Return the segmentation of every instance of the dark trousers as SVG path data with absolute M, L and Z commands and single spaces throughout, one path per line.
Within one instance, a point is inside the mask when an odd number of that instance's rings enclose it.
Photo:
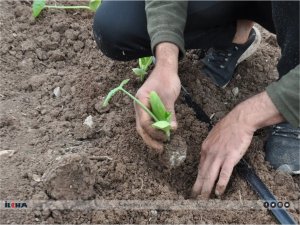
M 293 63 L 288 63 L 288 59 L 283 60 L 280 65 L 279 72 L 281 76 L 299 64 L 299 2 L 273 2 L 268 1 L 264 2 L 258 1 L 247 2 L 207 1 L 189 1 L 186 25 L 184 35 L 186 49 L 198 49 L 214 47 L 218 48 L 227 46 L 231 43 L 236 31 L 236 21 L 239 19 L 247 19 L 257 22 L 271 32 L 276 33 L 280 32 L 279 43 L 282 48 L 282 54 L 286 53 L 288 57 L 291 56 L 295 59 Z M 107 56 L 113 59 L 125 61 L 151 55 L 150 40 L 147 30 L 147 26 L 144 1 L 103 1 L 101 7 L 97 10 L 94 21 L 94 31 L 95 39 L 101 51 Z M 284 51 L 287 47 L 285 43 L 290 43 L 288 49 L 295 47 L 292 54 L 291 50 Z M 292 37 L 294 34 L 293 40 L 288 41 L 287 37 Z M 274 21 L 272 15 L 276 17 Z

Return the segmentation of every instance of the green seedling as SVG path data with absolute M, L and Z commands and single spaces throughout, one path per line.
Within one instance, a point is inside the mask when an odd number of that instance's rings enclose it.
M 139 58 L 138 62 L 139 64 L 139 68 L 136 68 L 132 69 L 135 74 L 139 77 L 141 81 L 143 81 L 149 67 L 152 63 L 153 62 L 153 58 L 151 56 L 149 57 Z
M 171 112 L 168 112 L 165 107 L 157 93 L 155 91 L 151 91 L 150 94 L 149 98 L 151 109 L 151 110 L 155 116 L 156 116 L 159 121 L 156 122 L 151 125 L 154 127 L 154 128 L 163 130 L 169 138 L 170 137 L 171 123 L 170 125 L 171 117 Z
M 148 113 L 150 117 L 154 120 L 154 123 L 151 125 L 155 128 L 163 131 L 166 135 L 169 141 L 170 137 L 171 125 L 170 123 L 171 119 L 171 112 L 168 112 L 165 107 L 157 93 L 154 91 L 151 92 L 149 96 L 150 106 L 151 106 L 151 110 L 150 110 L 141 102 L 135 97 L 123 88 L 123 86 L 129 82 L 129 79 L 125 79 L 127 80 L 122 81 L 120 85 L 117 87 L 111 90 L 106 97 L 102 105 L 104 107 L 106 107 L 111 99 L 116 93 L 120 91 L 126 94 L 127 95 L 135 102 L 146 112 Z
M 92 11 L 96 11 L 96 9 L 100 6 L 101 2 L 101 0 L 91 0 L 89 1 L 89 5 L 76 6 L 72 6 L 54 5 L 46 5 L 46 0 L 35 0 L 33 1 L 32 10 L 32 14 L 34 18 L 38 17 L 43 9 L 47 8 L 58 9 L 87 9 Z

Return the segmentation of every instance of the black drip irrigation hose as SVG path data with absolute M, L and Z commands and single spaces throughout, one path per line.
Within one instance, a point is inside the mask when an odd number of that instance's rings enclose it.
M 212 129 L 213 125 L 212 127 L 211 119 L 209 117 L 198 104 L 194 102 L 190 95 L 183 86 L 182 88 L 184 91 L 184 97 L 186 102 L 189 107 L 193 109 L 196 115 L 196 118 L 201 121 L 207 123 L 209 126 L 209 130 Z
M 285 209 L 277 207 L 279 205 L 277 200 L 275 196 L 271 193 L 267 187 L 262 181 L 256 174 L 252 167 L 246 162 L 247 161 L 243 159 L 239 162 L 238 167 L 238 171 L 239 175 L 245 179 L 256 193 L 258 194 L 261 199 L 268 203 L 268 206 L 274 203 L 275 203 L 275 207 L 274 208 L 270 207 L 268 207 L 271 212 L 280 224 L 297 224 L 295 220 L 291 217 Z
M 277 205 L 273 208 L 268 206 L 268 209 L 273 215 L 280 224 L 297 224 L 296 222 L 289 214 L 284 208 L 279 208 L 277 199 L 263 182 L 256 174 L 255 171 L 247 161 L 243 157 L 237 165 L 237 171 L 240 176 L 247 181 L 247 182 L 263 201 L 269 204 L 274 203 Z M 183 94 L 186 102 L 189 107 L 193 109 L 196 114 L 197 119 L 208 124 L 210 130 L 213 126 L 211 120 L 207 114 L 204 111 L 200 105 L 193 101 L 191 96 L 182 85 Z

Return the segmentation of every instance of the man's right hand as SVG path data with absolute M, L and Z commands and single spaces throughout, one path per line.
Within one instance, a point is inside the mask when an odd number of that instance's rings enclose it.
M 150 109 L 149 95 L 151 91 L 156 91 L 158 95 L 159 95 L 167 110 L 172 113 L 172 118 L 171 122 L 172 130 L 176 130 L 177 124 L 174 107 L 175 102 L 179 95 L 181 86 L 180 80 L 178 76 L 178 57 L 179 51 L 177 46 L 173 44 L 169 43 L 162 43 L 156 46 L 156 64 L 154 69 L 140 89 L 137 91 L 136 97 L 144 104 Z M 160 153 L 163 151 L 163 144 L 162 142 L 166 140 L 166 136 L 163 132 L 156 129 L 152 127 L 153 120 L 141 107 L 135 104 L 136 119 L 136 123 L 137 131 L 147 145 L 152 148 L 156 150 Z

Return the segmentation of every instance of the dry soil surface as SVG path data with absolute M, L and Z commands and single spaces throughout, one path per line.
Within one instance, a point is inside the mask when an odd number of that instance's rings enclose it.
M 136 67 L 138 62 L 115 62 L 106 57 L 97 49 L 92 33 L 93 13 L 82 11 L 47 10 L 36 21 L 31 18 L 31 1 L 1 1 L 0 21 L 1 25 L 0 54 L 1 83 L 0 90 L 1 109 L 0 126 L 1 150 L 13 150 L 12 154 L 1 155 L 1 223 L 227 223 L 276 223 L 275 219 L 264 209 L 247 208 L 227 209 L 221 200 L 216 207 L 200 207 L 193 210 L 188 207 L 177 210 L 159 205 L 155 208 L 127 209 L 108 207 L 107 209 L 94 206 L 68 210 L 65 206 L 50 208 L 50 201 L 57 202 L 64 200 L 84 201 L 90 203 L 94 200 L 140 200 L 144 205 L 155 200 L 173 200 L 178 202 L 187 198 L 197 174 L 200 147 L 202 142 L 209 132 L 207 125 L 197 120 L 193 111 L 185 103 L 181 95 L 177 102 L 176 109 L 179 126 L 177 133 L 185 140 L 187 147 L 187 155 L 183 164 L 176 169 L 168 170 L 161 164 L 158 156 L 149 151 L 136 132 L 133 104 L 125 95 L 118 94 L 114 97 L 113 102 L 107 109 L 100 109 L 100 104 L 107 92 L 126 78 L 132 78 L 127 87 L 131 93 L 135 93 L 141 84 L 132 73 L 131 68 Z M 201 72 L 201 63 L 195 51 L 189 51 L 186 58 L 180 62 L 180 75 L 183 85 L 187 87 L 196 102 L 203 106 L 208 115 L 214 115 L 213 119 L 216 123 L 239 102 L 263 90 L 271 82 L 277 79 L 276 65 L 280 52 L 274 35 L 263 30 L 263 41 L 258 51 L 239 66 L 232 82 L 224 89 L 216 88 Z M 268 130 L 259 131 L 254 138 L 246 157 L 261 178 L 279 200 L 299 203 L 299 178 L 278 173 L 265 162 L 263 147 Z M 227 190 L 222 199 L 226 202 L 242 203 L 247 200 L 258 201 L 258 197 L 245 181 L 235 171 Z M 38 207 L 28 204 L 28 209 L 3 209 L 4 200 L 17 202 L 44 201 L 44 205 Z M 288 210 L 299 222 L 299 206 L 294 206 Z M 83 124 L 90 114 L 94 123 L 91 128 Z M 60 96 L 56 97 L 53 92 L 56 87 L 60 87 Z

